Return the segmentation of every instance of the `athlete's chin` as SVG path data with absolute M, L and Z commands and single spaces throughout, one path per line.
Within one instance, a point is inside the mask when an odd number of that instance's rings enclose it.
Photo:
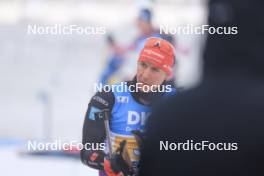
M 143 86 L 150 86 L 152 85 L 144 81 L 139 81 L 137 82 Z
M 147 91 L 143 89 L 139 89 L 139 91 L 145 93 L 149 93 L 151 91 Z
M 139 91 L 144 93 L 148 93 L 151 92 L 151 86 L 144 84 L 143 85 L 143 86 L 139 88 Z

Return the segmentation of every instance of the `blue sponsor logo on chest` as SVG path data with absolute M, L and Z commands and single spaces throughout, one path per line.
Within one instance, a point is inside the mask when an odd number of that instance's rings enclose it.
M 127 124 L 130 125 L 143 125 L 141 126 L 145 125 L 145 123 L 147 119 L 150 114 L 150 112 L 142 112 L 132 111 L 128 111 L 128 117 Z

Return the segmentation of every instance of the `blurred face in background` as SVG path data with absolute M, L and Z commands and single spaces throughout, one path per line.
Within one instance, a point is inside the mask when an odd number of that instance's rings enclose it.
M 151 22 L 142 20 L 141 19 L 137 19 L 136 24 L 141 34 L 146 35 L 147 35 L 151 34 L 152 30 L 152 27 Z
M 139 61 L 137 65 L 137 83 L 143 83 L 141 84 L 147 86 L 151 86 L 155 85 L 158 86 L 162 84 L 168 77 L 168 75 L 162 70 L 154 65 L 150 62 L 146 61 Z M 143 89 L 139 89 L 139 90 L 144 92 Z

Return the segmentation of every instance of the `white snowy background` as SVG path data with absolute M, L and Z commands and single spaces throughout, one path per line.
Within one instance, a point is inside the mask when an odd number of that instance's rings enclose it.
M 106 62 L 109 50 L 105 41 L 106 35 L 27 35 L 27 29 L 28 25 L 76 24 L 82 26 L 106 26 L 106 34 L 113 33 L 119 42 L 124 45 L 131 41 L 136 32 L 135 21 L 139 8 L 145 6 L 152 6 L 154 14 L 154 22 L 156 26 L 164 24 L 172 26 L 191 24 L 196 25 L 206 24 L 206 6 L 205 1 L 191 0 L 156 0 L 153 4 L 146 1 L 126 0 L 79 0 L 75 1 L 49 0 L 0 0 L 0 157 L 0 175 L 29 176 L 33 175 L 44 176 L 61 175 L 76 176 L 81 175 L 90 176 L 97 175 L 97 171 L 84 166 L 79 161 L 65 158 L 35 157 L 21 157 L 18 153 L 24 141 L 35 139 L 59 139 L 65 141 L 81 141 L 82 125 L 89 100 L 93 94 L 93 83 L 97 82 Z M 205 37 L 200 35 L 177 35 L 177 42 L 189 49 L 189 53 L 185 55 L 178 54 L 179 69 L 177 69 L 178 85 L 189 88 L 198 84 L 201 77 L 201 48 Z

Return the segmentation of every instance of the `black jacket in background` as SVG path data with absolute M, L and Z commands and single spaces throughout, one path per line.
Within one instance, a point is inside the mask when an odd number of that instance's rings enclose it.
M 207 40 L 204 58 L 205 62 L 205 73 L 203 83 L 198 87 L 192 90 L 177 95 L 156 109 L 150 117 L 147 126 L 147 130 L 146 139 L 143 144 L 140 166 L 140 176 L 161 176 L 165 175 L 186 176 L 249 176 L 264 175 L 264 81 L 264 24 L 263 1 L 241 0 L 217 0 L 209 2 L 209 24 L 212 26 L 238 26 L 239 34 L 234 36 L 210 35 Z M 160 151 L 160 141 L 179 142 L 186 142 L 186 140 L 194 140 L 195 142 L 208 141 L 216 143 L 220 142 L 233 143 L 238 143 L 238 151 Z

